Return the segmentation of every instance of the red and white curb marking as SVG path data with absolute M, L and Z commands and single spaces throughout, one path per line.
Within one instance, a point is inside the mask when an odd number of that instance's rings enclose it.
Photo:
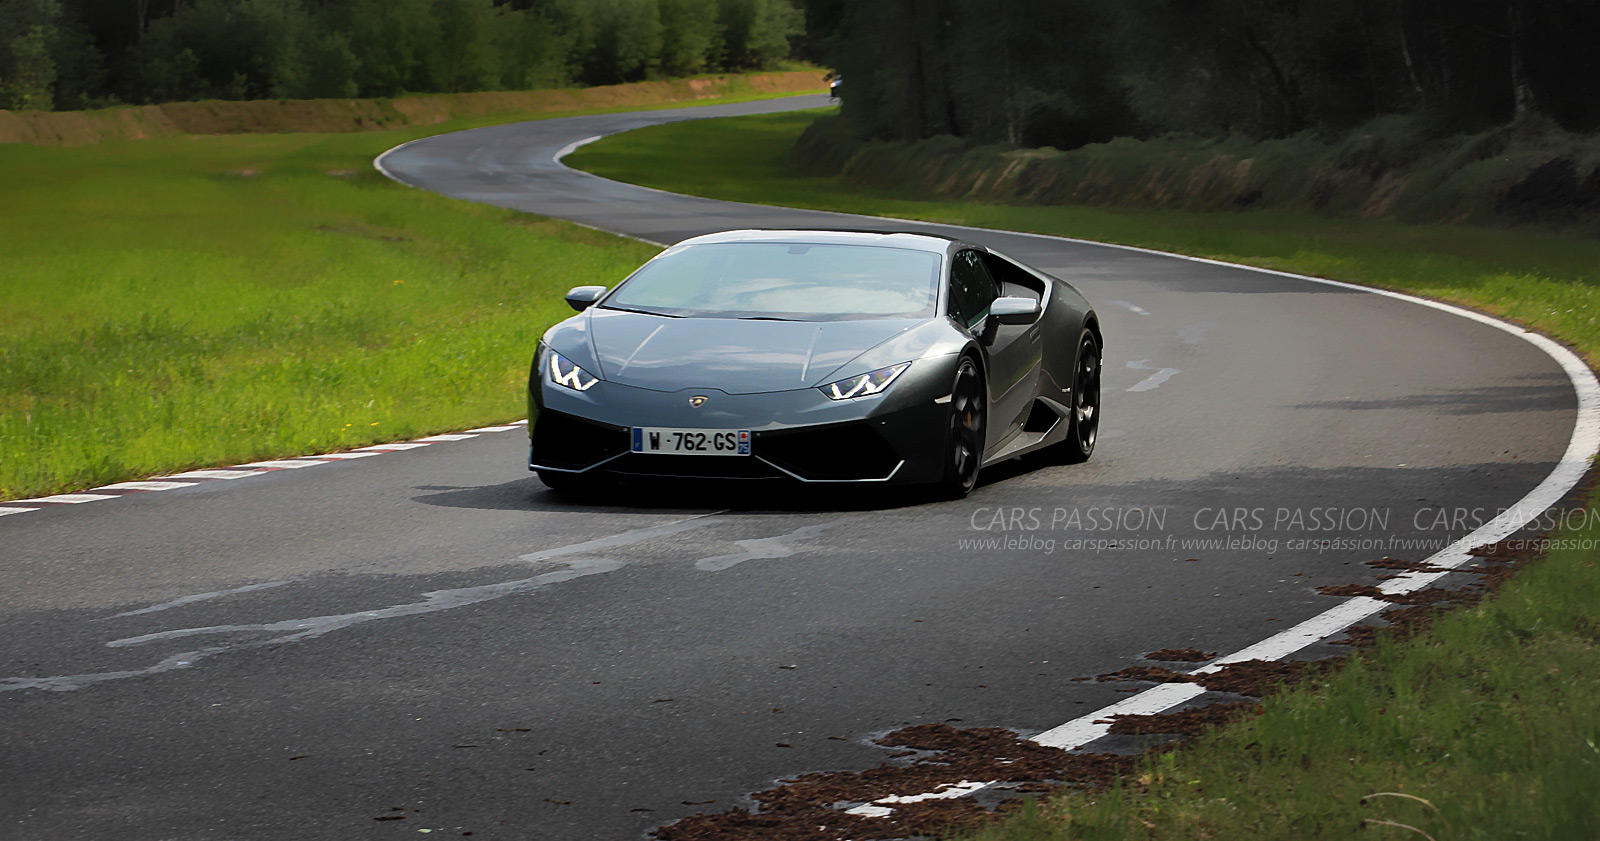
M 286 469 L 296 469 L 318 465 L 364 458 L 475 438 L 482 434 L 505 432 L 525 428 L 529 421 L 525 419 L 502 425 L 481 427 L 463 432 L 432 435 L 411 441 L 377 444 L 348 451 L 260 461 L 229 467 L 200 469 L 144 480 L 120 482 L 84 491 L 0 503 L 0 516 L 25 513 L 62 505 L 71 505 L 117 499 L 124 496 L 179 489 L 213 482 L 246 478 Z

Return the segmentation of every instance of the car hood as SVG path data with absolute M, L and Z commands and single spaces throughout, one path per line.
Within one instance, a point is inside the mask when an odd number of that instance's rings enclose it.
M 604 379 L 626 385 L 671 392 L 687 388 L 712 388 L 735 395 L 798 389 L 826 384 L 828 376 L 863 353 L 923 323 L 921 319 L 866 320 L 823 322 L 775 321 L 710 318 L 677 318 L 596 308 L 589 311 L 589 330 Z

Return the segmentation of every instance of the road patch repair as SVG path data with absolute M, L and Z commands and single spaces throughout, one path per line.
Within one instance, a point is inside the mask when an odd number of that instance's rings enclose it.
M 364 458 L 475 438 L 482 434 L 505 432 L 525 428 L 528 422 L 524 419 L 501 425 L 487 426 L 461 432 L 437 434 L 409 441 L 378 444 L 352 450 L 261 461 L 220 468 L 205 468 L 144 480 L 120 482 L 80 492 L 0 502 L 0 516 L 28 513 L 62 505 L 72 505 L 116 499 L 129 495 L 175 490 L 212 482 L 242 479 L 286 469 L 296 469 Z

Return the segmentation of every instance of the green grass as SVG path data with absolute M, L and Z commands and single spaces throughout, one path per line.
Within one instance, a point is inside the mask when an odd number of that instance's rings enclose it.
M 798 136 L 823 111 L 794 113 L 671 124 L 629 132 L 586 146 L 567 158 L 567 164 L 622 181 L 718 198 L 1051 234 L 1139 246 L 1397 289 L 1492 311 L 1567 341 L 1595 360 L 1600 359 L 1600 240 L 1549 232 L 1441 225 L 1407 225 L 1395 221 L 1332 217 L 1305 212 L 1194 212 L 1071 206 L 1021 206 L 907 199 L 916 191 L 856 190 L 834 178 L 797 175 L 788 160 Z
M 373 155 L 422 131 L 349 135 L 194 136 L 63 149 L 16 144 L 0 146 L 0 230 L 5 231 L 0 273 L 0 498 L 20 498 L 185 468 L 336 449 L 523 417 L 526 368 L 540 332 L 567 311 L 559 294 L 573 284 L 615 282 L 654 251 L 642 244 L 539 218 L 449 200 L 392 183 L 371 169 Z
M 1143 774 L 1108 793 L 1067 792 L 979 834 L 984 841 L 1042 841 L 1046 839 L 1180 839 L 1423 838 L 1411 829 L 1368 821 L 1403 823 L 1441 841 L 1480 838 L 1589 839 L 1600 833 L 1600 552 L 1600 525 L 1560 535 L 1571 543 L 1522 573 L 1493 599 L 1446 616 L 1421 636 L 1402 644 L 1386 640 L 1319 686 L 1305 686 L 1268 699 L 1260 716 L 1202 737 L 1188 749 L 1147 759 Z M 1474 306 L 1528 324 L 1600 360 L 1596 283 L 1600 278 L 1600 241 L 1539 231 L 1406 224 L 1273 211 L 1206 213 L 1073 207 L 1028 207 L 920 201 L 885 191 L 854 191 L 832 178 L 803 177 L 790 166 L 790 150 L 815 113 L 674 124 L 611 137 L 578 151 L 567 163 L 613 178 L 707 196 L 1055 234 L 1129 244 L 1393 288 Z M 1380 792 L 1398 792 L 1431 802 L 1388 796 L 1362 799 Z

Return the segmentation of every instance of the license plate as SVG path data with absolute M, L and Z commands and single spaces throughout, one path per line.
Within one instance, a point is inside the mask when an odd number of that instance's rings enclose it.
M 750 430 L 668 428 L 636 427 L 632 429 L 632 453 L 719 456 L 750 456 Z

